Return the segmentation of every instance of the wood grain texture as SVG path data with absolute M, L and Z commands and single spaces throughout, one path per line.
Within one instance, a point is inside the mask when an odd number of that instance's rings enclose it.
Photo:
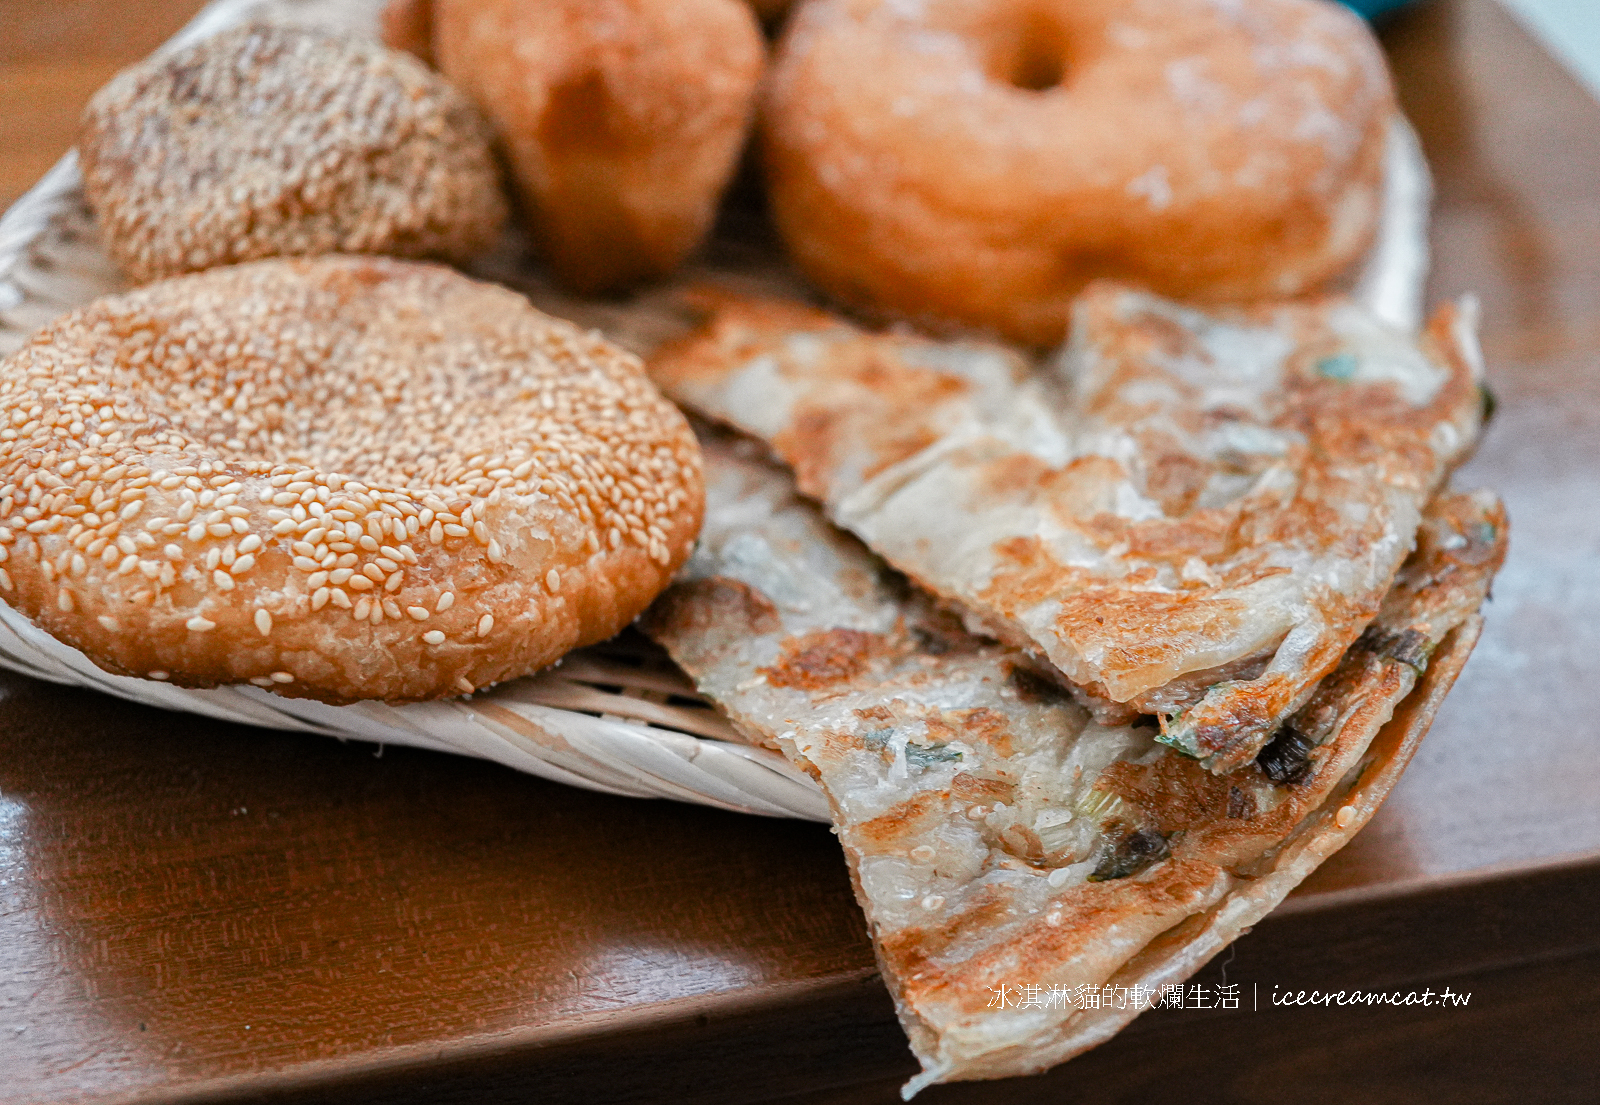
M 89 98 L 121 68 L 147 55 L 175 32 L 204 5 L 201 0 L 0 0 L 0 211 L 16 200 L 74 144 L 82 110 Z
M 0 1068 L 27 1076 L 0 1100 L 46 1101 L 175 1085 L 221 1087 L 262 1075 L 308 1072 L 348 1060 L 412 1064 L 446 1041 L 457 1050 L 528 1048 L 741 1006 L 756 990 L 777 1001 L 872 975 L 872 958 L 837 847 L 825 826 L 581 792 L 464 758 L 264 732 L 114 702 L 95 693 L 0 676 Z
M 224 726 L 0 674 L 0 1101 L 702 1101 L 887 1102 L 912 1065 L 871 957 L 838 848 L 824 827 L 575 792 L 475 761 Z M 1384 31 L 1403 96 L 1439 178 L 1434 296 L 1477 292 L 1500 413 L 1459 483 L 1499 488 L 1513 516 L 1513 545 L 1480 648 L 1407 776 L 1373 824 L 1233 951 L 1227 978 L 1264 988 L 1417 987 L 1444 981 L 1475 994 L 1467 1010 L 1274 1010 L 1146 1015 L 1110 1044 L 1040 1078 L 932 1090 L 926 1102 L 1232 1102 L 1593 1101 L 1600 1014 L 1600 722 L 1588 696 L 1600 669 L 1600 108 L 1489 0 L 1435 0 L 1401 14 Z M 0 196 L 22 188 L 70 144 L 81 103 L 115 67 L 144 54 L 191 15 L 199 0 L 0 0 Z
M 1537 862 L 1556 855 L 1600 850 L 1600 719 L 1589 694 L 1600 671 L 1600 392 L 1600 106 L 1501 9 L 1487 0 L 1423 4 L 1393 20 L 1385 35 L 1405 109 L 1417 126 L 1436 177 L 1432 300 L 1472 293 L 1482 302 L 1482 340 L 1499 409 L 1475 457 L 1456 477 L 1457 486 L 1490 486 L 1503 495 L 1512 524 L 1511 553 L 1495 584 L 1483 639 L 1412 766 L 1373 823 L 1303 887 L 1301 893 L 1350 886 L 1422 881 L 1485 865 Z

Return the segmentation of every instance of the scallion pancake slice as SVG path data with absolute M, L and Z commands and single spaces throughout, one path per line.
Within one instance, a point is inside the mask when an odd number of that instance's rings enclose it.
M 1257 759 L 1220 776 L 1160 741 L 1148 720 L 1118 726 L 1097 721 L 1022 650 L 971 635 L 797 494 L 790 478 L 744 442 L 704 435 L 708 504 L 702 540 L 683 577 L 647 614 L 643 625 L 752 741 L 776 746 L 819 781 L 829 799 L 883 971 L 924 1072 L 914 1084 L 1039 1071 L 1101 1041 L 1135 1013 L 1063 1007 L 990 1007 L 997 987 L 1023 985 L 1067 989 L 1134 977 L 1155 982 L 1185 977 L 1274 904 L 1364 821 L 1391 786 L 1476 637 L 1478 608 L 1505 550 L 1505 519 L 1492 495 L 1441 495 L 1425 511 L 1417 550 L 1401 568 L 1374 621 Z
M 1160 714 L 1163 739 L 1222 774 L 1249 763 L 1365 630 L 1410 549 L 1422 508 L 1475 441 L 1480 419 L 1479 360 L 1467 316 L 1446 306 L 1419 339 L 1388 328 L 1350 301 L 1333 300 L 1209 314 L 1119 286 L 1099 285 L 1077 302 L 1069 345 L 1052 364 L 1037 369 L 1007 347 L 865 331 L 826 313 L 788 303 L 718 296 L 704 328 L 655 352 L 650 373 L 676 401 L 765 441 L 833 520 L 973 624 L 1061 671 L 1103 721 Z

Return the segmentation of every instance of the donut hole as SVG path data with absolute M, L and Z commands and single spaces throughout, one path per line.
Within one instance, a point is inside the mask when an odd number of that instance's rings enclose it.
M 991 79 L 1017 90 L 1034 93 L 1048 92 L 1061 86 L 1066 79 L 1068 67 L 1067 37 L 1064 28 L 1055 20 L 1041 12 L 1032 12 L 1025 15 L 1013 25 L 989 36 L 990 46 L 986 68 Z
M 1013 87 L 1023 91 L 1044 92 L 1060 86 L 1063 82 L 1066 70 L 1066 60 L 1063 51 L 1054 44 L 1029 43 L 1019 53 L 1003 80 Z

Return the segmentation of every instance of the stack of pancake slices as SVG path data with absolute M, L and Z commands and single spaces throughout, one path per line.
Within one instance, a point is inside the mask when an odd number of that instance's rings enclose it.
M 649 370 L 670 397 L 701 417 L 709 502 L 700 547 L 643 624 L 750 741 L 779 749 L 825 789 L 887 982 L 924 1071 L 908 1085 L 1038 1072 L 1104 1040 L 1247 929 L 1368 820 L 1406 764 L 1479 635 L 1479 608 L 1505 552 L 1507 523 L 1494 495 L 1444 487 L 1475 444 L 1486 403 L 1470 308 L 1445 305 L 1419 336 L 1392 330 L 1344 298 L 1206 313 L 1118 285 L 1095 284 L 1076 302 L 1068 345 L 1038 364 L 1008 347 L 869 330 L 801 304 L 704 290 L 693 297 L 699 328 L 656 349 Z

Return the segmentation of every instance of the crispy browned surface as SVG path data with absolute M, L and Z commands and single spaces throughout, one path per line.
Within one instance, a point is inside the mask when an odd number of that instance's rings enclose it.
M 1254 0 L 1228 7 L 1202 0 L 1056 0 L 1044 3 L 949 0 L 904 7 L 865 0 L 813 0 L 790 19 L 764 100 L 762 145 L 775 219 L 796 261 L 815 283 L 848 305 L 921 321 L 956 321 L 1037 346 L 1060 341 L 1072 300 L 1090 280 L 1112 276 L 1168 294 L 1220 302 L 1278 298 L 1321 286 L 1362 254 L 1375 227 L 1385 133 L 1394 102 L 1382 56 L 1363 23 L 1349 12 L 1316 0 Z
M 495 125 L 544 257 L 562 282 L 585 293 L 617 290 L 672 271 L 702 240 L 744 144 L 766 51 L 755 16 L 741 0 L 569 0 L 531 4 L 516 0 L 433 0 L 432 54 L 441 71 L 479 104 Z
M 96 94 L 86 110 L 79 142 L 85 189 L 112 257 L 136 283 L 266 257 L 346 252 L 465 260 L 494 242 L 507 215 L 485 121 L 465 98 L 414 59 L 371 43 L 312 30 L 259 25 L 237 28 L 129 68 Z
M 1291 890 L 1355 836 L 1394 787 L 1426 735 L 1443 700 L 1463 668 L 1480 635 L 1483 620 L 1474 613 L 1444 635 L 1418 686 L 1394 707 L 1393 715 L 1378 731 L 1355 766 L 1342 779 L 1324 806 L 1310 813 L 1249 871 L 1249 877 L 1216 903 L 1162 933 L 1112 975 L 1108 985 L 1151 994 L 1168 984 L 1180 983 L 1278 905 Z M 1054 1040 L 1027 1043 L 991 1057 L 993 1062 L 1014 1074 L 1036 1073 L 1104 1042 L 1138 1016 L 1140 1010 L 1130 1001 L 1120 1007 L 1115 1002 L 1082 1011 Z
M 1446 306 L 1418 343 L 1384 330 L 1342 301 L 1208 316 L 1117 286 L 1096 285 L 1078 303 L 1073 340 L 1056 362 L 1040 370 L 1004 347 L 940 342 L 900 332 L 870 333 L 799 305 L 708 295 L 710 319 L 700 331 L 658 350 L 650 372 L 674 399 L 765 439 L 830 515 L 917 582 L 975 617 L 990 632 L 1049 661 L 1103 707 L 1101 717 L 1130 716 L 1110 703 L 1166 715 L 1169 738 L 1220 771 L 1246 763 L 1370 622 L 1411 542 L 1421 506 L 1474 441 L 1480 417 L 1479 371 L 1468 320 Z
M 1283 895 L 1336 845 L 1291 870 L 1275 852 L 1372 762 L 1367 749 L 1451 632 L 1472 619 L 1506 550 L 1505 515 L 1491 494 L 1441 495 L 1426 513 L 1419 548 L 1402 569 L 1376 620 L 1257 762 L 1220 776 L 1154 740 L 1151 729 L 1098 723 L 1032 672 L 1022 652 L 960 633 L 919 597 L 884 576 L 869 554 L 798 499 L 785 479 L 736 442 L 707 438 L 708 514 L 701 544 L 680 582 L 642 623 L 751 739 L 777 744 L 827 791 L 887 980 L 929 1080 L 996 1076 L 1040 1069 L 1087 1046 L 1076 1011 L 995 1010 L 995 988 L 1021 979 L 1045 987 L 1099 984 L 1186 917 L 1208 916 L 1181 978 Z M 1393 783 L 1395 771 L 1335 828 L 1342 843 Z
M 290 694 L 332 699 L 445 697 L 537 670 L 573 647 L 614 635 L 659 592 L 691 549 L 702 506 L 698 451 L 684 418 L 649 385 L 637 360 L 598 337 L 537 312 L 518 295 L 435 266 L 369 258 L 259 262 L 162 282 L 66 314 L 0 365 L 0 586 L 13 606 L 111 670 L 199 687 L 248 680 Z

